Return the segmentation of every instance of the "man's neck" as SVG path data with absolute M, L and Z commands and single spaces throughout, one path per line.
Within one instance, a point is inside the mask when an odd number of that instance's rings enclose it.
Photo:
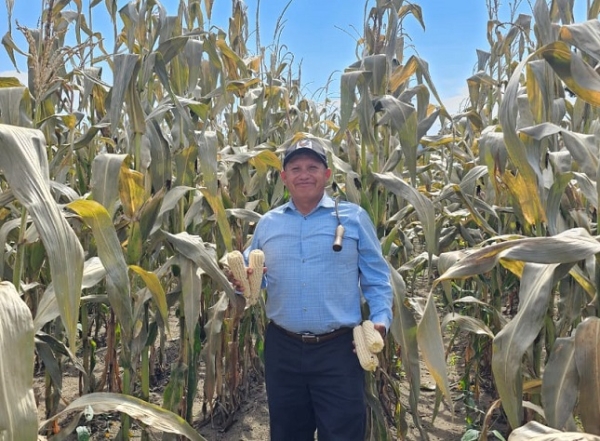
M 314 201 L 314 200 L 307 201 L 299 200 L 292 198 L 294 205 L 299 212 L 303 215 L 307 215 L 313 211 L 319 204 L 320 200 L 321 200 L 323 195 L 321 195 L 321 196 L 318 200 Z

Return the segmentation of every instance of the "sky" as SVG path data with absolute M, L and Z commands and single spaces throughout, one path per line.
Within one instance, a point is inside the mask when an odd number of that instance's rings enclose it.
M 360 0 L 262 0 L 260 4 L 260 40 L 262 46 L 268 46 L 275 42 L 274 32 L 278 19 L 283 27 L 278 42 L 287 46 L 287 52 L 294 54 L 295 67 L 301 66 L 303 92 L 309 96 L 320 97 L 319 92 L 329 82 L 329 95 L 338 96 L 340 75 L 346 67 L 357 61 L 356 43 L 362 33 L 366 1 Z M 444 104 L 451 112 L 455 112 L 466 95 L 466 80 L 474 73 L 477 49 L 488 51 L 489 47 L 486 37 L 488 14 L 485 0 L 411 0 L 422 7 L 425 30 L 413 16 L 406 17 L 403 22 L 406 40 L 411 46 L 405 50 L 405 61 L 411 55 L 417 55 L 428 63 L 432 78 Z M 16 30 L 15 21 L 28 27 L 36 27 L 42 0 L 14 0 L 12 27 L 13 35 L 19 47 L 24 47 L 23 43 L 19 44 L 20 32 Z M 210 24 L 226 29 L 232 6 L 231 0 L 214 0 Z M 15 70 L 3 47 L 0 47 L 0 76 Z M 250 30 L 255 29 L 258 0 L 246 0 Z M 0 35 L 4 35 L 8 28 L 6 2 L 0 0 Z M 170 15 L 176 15 L 179 0 L 161 0 Z M 508 6 L 516 1 L 502 0 L 501 18 L 508 19 Z M 255 48 L 256 36 L 253 32 L 249 38 L 248 45 L 251 50 Z M 522 0 L 522 9 L 529 14 L 530 8 L 527 0 Z M 25 60 L 20 56 L 19 69 L 25 72 Z M 102 31 L 102 20 L 96 19 L 94 23 Z M 119 9 L 129 2 L 125 0 L 118 0 Z M 585 0 L 575 0 L 576 5 L 584 6 Z M 105 10 L 103 1 L 94 10 Z M 369 0 L 367 4 L 370 8 L 375 4 L 375 0 Z M 90 0 L 83 0 L 85 11 Z

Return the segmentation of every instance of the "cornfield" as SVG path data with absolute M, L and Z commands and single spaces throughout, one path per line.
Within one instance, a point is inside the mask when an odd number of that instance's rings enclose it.
M 600 439 L 600 280 L 598 219 L 600 163 L 600 21 L 600 0 L 587 1 L 587 20 L 575 23 L 572 8 L 581 0 L 536 0 L 529 13 L 500 18 L 497 1 L 487 0 L 489 51 L 480 51 L 473 75 L 467 79 L 468 96 L 459 114 L 450 114 L 439 97 L 425 59 L 406 55 L 405 20 L 414 20 L 425 29 L 422 6 L 401 0 L 366 2 L 363 35 L 357 42 L 357 60 L 340 75 L 340 99 L 319 101 L 304 95 L 298 75 L 278 38 L 267 48 L 249 49 L 247 10 L 242 0 L 233 0 L 228 30 L 208 28 L 213 1 L 180 0 L 177 15 L 169 15 L 159 1 L 133 0 L 118 10 L 116 0 L 82 2 L 78 0 L 44 0 L 38 28 L 11 27 L 1 42 L 14 64 L 19 57 L 27 58 L 28 85 L 15 78 L 0 78 L 0 253 L 0 440 L 63 439 L 97 415 L 113 412 L 120 414 L 120 439 L 130 439 L 133 420 L 142 427 L 141 439 L 150 439 L 150 430 L 165 432 L 165 439 L 204 440 L 194 427 L 200 418 L 227 428 L 254 383 L 262 381 L 262 354 L 265 319 L 261 302 L 249 307 L 234 291 L 223 270 L 227 252 L 244 249 L 260 216 L 289 197 L 279 176 L 281 147 L 303 133 L 325 142 L 333 169 L 330 193 L 361 205 L 371 216 L 393 276 L 395 318 L 376 372 L 367 373 L 368 440 L 405 439 L 409 423 L 429 438 L 418 411 L 422 363 L 434 379 L 439 406 L 477 403 L 485 389 L 494 399 L 488 408 L 466 413 L 463 439 L 529 439 L 533 432 L 558 439 Z M 66 369 L 76 370 L 81 396 L 65 404 L 61 391 Z M 92 28 L 94 12 L 101 9 L 110 16 L 113 35 L 106 39 Z M 170 378 L 159 403 L 149 398 L 152 380 L 166 371 Z M 43 421 L 39 421 L 33 376 L 43 375 Z M 179 334 L 176 359 L 167 358 L 166 341 L 175 332 Z M 23 35 L 28 47 L 17 47 L 15 34 Z M 192 403 L 200 397 L 203 405 L 199 415 Z M 460 379 L 450 382 L 450 364 Z M 10 22 L 13 1 L 7 1 Z M 401 390 L 410 390 L 405 403 Z

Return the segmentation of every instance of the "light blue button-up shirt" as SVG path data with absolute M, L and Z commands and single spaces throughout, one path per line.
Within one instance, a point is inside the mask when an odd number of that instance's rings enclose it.
M 266 213 L 257 224 L 251 244 L 246 254 L 252 249 L 262 249 L 265 255 L 267 300 L 266 305 L 266 316 L 277 324 L 293 332 L 325 333 L 341 327 L 353 327 L 361 322 L 361 294 L 369 305 L 370 319 L 375 323 L 383 323 L 388 330 L 392 319 L 392 293 L 388 266 L 382 255 L 380 244 L 369 216 L 360 206 L 347 202 L 339 202 L 339 214 L 341 222 L 345 229 L 342 250 L 336 253 L 332 248 L 337 222 L 334 200 L 325 194 L 317 207 L 308 215 L 301 214 L 291 201 Z

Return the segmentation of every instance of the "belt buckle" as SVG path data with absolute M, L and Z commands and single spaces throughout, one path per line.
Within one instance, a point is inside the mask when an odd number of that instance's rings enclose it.
M 303 333 L 301 334 L 300 334 L 302 342 L 305 343 L 317 343 L 319 342 L 319 338 L 317 335 L 308 333 Z

